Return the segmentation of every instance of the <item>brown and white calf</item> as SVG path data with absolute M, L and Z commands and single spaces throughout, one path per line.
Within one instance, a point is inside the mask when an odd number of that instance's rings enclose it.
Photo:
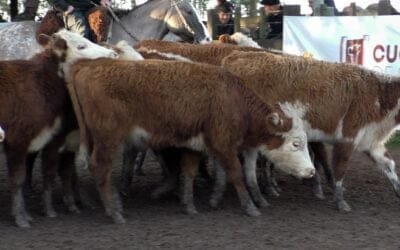
M 238 78 L 219 67 L 203 64 L 170 61 L 148 60 L 134 62 L 103 59 L 82 60 L 72 65 L 67 81 L 70 87 L 74 107 L 81 133 L 80 162 L 88 160 L 85 156 L 89 155 L 89 168 L 95 178 L 107 213 L 118 223 L 124 223 L 117 195 L 112 189 L 110 180 L 113 159 L 121 143 L 128 140 L 139 148 L 161 148 L 174 146 L 209 154 L 226 170 L 238 193 L 242 205 L 249 215 L 258 215 L 259 211 L 254 205 L 243 182 L 238 153 L 242 151 L 246 152 L 245 164 L 253 164 L 254 152 L 260 151 L 276 163 L 278 167 L 297 176 L 310 177 L 316 172 L 308 155 L 305 134 L 299 119 L 288 119 L 279 108 L 272 108 L 257 98 L 253 92 L 245 88 Z
M 171 42 L 151 40 L 144 40 L 134 45 L 135 48 L 142 54 L 144 58 L 170 58 L 174 60 L 183 60 L 206 63 L 214 65 L 221 65 L 223 59 L 235 51 L 251 52 L 258 51 L 256 52 L 266 51 L 272 53 L 281 55 L 281 53 L 276 51 L 267 50 L 260 48 L 233 45 L 224 43 L 218 44 L 217 43 L 200 45 L 196 44 L 191 44 Z M 252 41 L 240 33 L 236 33 L 231 36 L 223 36 L 225 40 L 229 42 L 232 40 L 244 44 Z M 313 190 L 317 197 L 323 197 L 322 189 L 318 173 L 312 178 Z M 174 187 L 170 185 L 165 185 L 156 191 L 157 195 Z M 268 189 L 273 193 L 277 193 L 274 186 L 268 185 L 268 182 L 266 182 Z M 128 177 L 124 185 L 124 190 L 129 187 L 131 177 Z M 263 198 L 261 202 L 256 205 L 262 206 L 266 206 L 266 202 Z M 264 167 L 261 171 L 271 171 Z M 170 179 L 166 184 L 173 183 Z M 128 167 L 124 167 L 124 169 L 129 169 L 129 165 Z
M 29 227 L 29 222 L 32 218 L 26 211 L 21 187 L 25 181 L 26 169 L 25 164 L 27 153 L 43 150 L 42 160 L 44 179 L 44 200 L 46 214 L 53 218 L 56 214 L 51 204 L 51 191 L 56 171 L 57 152 L 68 129 L 67 121 L 65 119 L 72 108 L 68 108 L 70 103 L 65 83 L 59 75 L 59 66 L 63 65 L 66 67 L 75 60 L 83 57 L 94 58 L 103 56 L 114 57 L 116 52 L 101 47 L 92 43 L 76 34 L 63 30 L 51 37 L 45 50 L 29 60 L 22 60 L 0 61 L 0 82 L 2 90 L 0 94 L 0 103 L 2 107 L 0 111 L 0 119 L 3 127 L 7 134 L 4 143 L 4 151 L 7 159 L 8 173 L 12 195 L 12 213 L 15 217 L 16 224 L 21 227 Z
M 287 115 L 304 115 L 303 120 L 309 142 L 334 142 L 333 159 L 333 166 L 335 182 L 334 194 L 338 210 L 349 211 L 350 207 L 344 199 L 343 194 L 343 180 L 349 158 L 354 150 L 365 152 L 388 177 L 397 195 L 400 196 L 400 185 L 395 169 L 395 163 L 385 148 L 384 143 L 400 123 L 400 78 L 383 76 L 373 72 L 354 65 L 323 62 L 294 56 L 278 56 L 267 53 L 247 53 L 235 52 L 223 60 L 223 67 L 245 80 L 247 86 L 252 89 L 264 100 L 278 102 Z

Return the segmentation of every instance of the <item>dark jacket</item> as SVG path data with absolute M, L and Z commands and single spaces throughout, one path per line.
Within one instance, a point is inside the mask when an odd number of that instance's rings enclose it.
M 280 10 L 281 11 L 277 14 L 270 14 L 266 16 L 266 21 L 270 28 L 270 32 L 268 33 L 266 38 L 268 39 L 276 37 L 282 34 L 283 28 L 283 8 L 281 5 Z
M 49 0 L 50 4 L 54 6 L 55 8 L 63 11 L 63 12 L 67 10 L 68 6 L 71 5 L 76 9 L 81 10 L 88 10 L 95 6 L 94 5 L 92 2 L 92 1 L 97 4 L 100 4 L 100 0 Z
M 232 35 L 234 32 L 234 22 L 232 18 L 225 24 L 223 24 L 219 23 L 217 26 L 217 34 L 218 36 L 223 34 L 227 34 Z

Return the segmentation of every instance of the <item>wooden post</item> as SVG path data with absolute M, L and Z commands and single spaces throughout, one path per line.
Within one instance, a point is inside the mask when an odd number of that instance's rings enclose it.
M 208 31 L 211 36 L 213 40 L 217 39 L 217 30 L 216 25 L 218 24 L 215 9 L 208 9 L 207 12 L 207 25 Z
M 18 1 L 16 0 L 11 0 L 9 4 L 9 13 L 11 21 L 14 21 L 18 14 Z
M 284 15 L 285 16 L 300 16 L 301 10 L 301 6 L 299 5 L 285 5 L 283 9 Z
M 260 40 L 264 40 L 266 39 L 267 31 L 266 16 L 264 10 L 264 8 L 260 8 L 259 12 L 260 14 L 259 32 L 259 38 Z
M 351 8 L 351 16 L 356 16 L 357 15 L 357 11 L 356 4 L 355 2 L 352 2 L 350 6 Z
M 323 4 L 321 4 L 320 8 L 320 12 L 321 16 L 334 16 L 334 8 L 332 7 L 328 7 L 327 5 Z
M 240 27 L 241 13 L 241 9 L 240 4 L 237 4 L 234 11 L 234 32 L 240 32 Z
M 392 7 L 390 1 L 391 0 L 380 0 L 378 4 L 378 15 L 391 15 L 392 13 Z
M 320 16 L 321 14 L 321 6 L 323 3 L 323 1 L 321 0 L 313 0 L 312 6 L 313 12 L 313 16 Z
M 250 0 L 249 5 L 249 16 L 252 17 L 258 16 L 257 15 L 257 5 L 259 1 L 257 0 Z

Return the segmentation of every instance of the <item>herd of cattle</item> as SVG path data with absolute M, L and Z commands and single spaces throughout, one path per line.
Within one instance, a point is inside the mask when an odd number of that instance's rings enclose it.
M 52 202 L 52 191 L 57 173 L 61 176 L 64 193 L 64 201 L 70 211 L 77 211 L 76 167 L 88 167 L 94 177 L 107 214 L 117 223 L 125 223 L 118 194 L 111 185 L 111 175 L 114 158 L 123 155 L 131 159 L 139 158 L 147 148 L 153 149 L 165 164 L 168 172 L 181 174 L 183 190 L 181 199 L 187 213 L 197 213 L 193 200 L 193 183 L 201 161 L 207 158 L 216 174 L 209 205 L 216 207 L 223 196 L 228 176 L 236 190 L 242 207 L 249 216 L 261 215 L 258 208 L 268 205 L 260 190 L 257 178 L 257 160 L 268 159 L 276 168 L 299 178 L 313 178 L 315 195 L 323 197 L 319 176 L 310 157 L 310 146 L 316 167 L 323 167 L 334 190 L 334 199 L 339 210 L 349 211 L 350 207 L 343 197 L 343 180 L 349 158 L 354 150 L 365 152 L 388 177 L 397 195 L 400 195 L 400 186 L 394 162 L 383 145 L 400 121 L 400 78 L 389 78 L 354 65 L 330 63 L 269 51 L 259 48 L 221 43 L 199 45 L 149 40 L 139 42 L 132 47 L 123 42 L 116 45 L 97 45 L 69 31 L 61 30 L 51 36 L 42 36 L 46 49 L 29 60 L 0 61 L 0 105 L 0 138 L 3 142 L 8 168 L 8 174 L 12 196 L 12 214 L 18 227 L 29 227 L 32 219 L 25 207 L 24 186 L 30 182 L 30 169 L 33 162 L 30 153 L 41 151 L 42 162 L 44 210 L 47 216 L 56 217 Z M 333 143 L 332 177 L 324 142 Z M 132 168 L 132 160 L 126 160 L 124 168 Z M 168 161 L 172 153 L 175 165 Z

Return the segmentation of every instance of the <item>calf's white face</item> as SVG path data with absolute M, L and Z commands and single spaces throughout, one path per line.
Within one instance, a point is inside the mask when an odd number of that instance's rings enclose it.
M 52 49 L 55 54 L 60 58 L 60 70 L 59 74 L 61 77 L 68 74 L 70 65 L 77 61 L 77 60 L 85 58 L 90 59 L 94 59 L 103 57 L 108 58 L 117 58 L 118 54 L 112 50 L 98 45 L 93 43 L 87 39 L 75 33 L 62 29 L 50 37 L 42 34 L 41 38 L 47 40 L 47 48 Z
M 277 168 L 287 173 L 295 176 L 301 178 L 311 178 L 315 173 L 315 168 L 311 160 L 308 149 L 306 133 L 305 133 L 302 122 L 300 118 L 293 118 L 293 125 L 291 130 L 287 132 L 279 134 L 284 141 L 277 147 L 272 149 L 267 145 L 262 146 L 260 149 L 261 153 L 274 163 Z
M 79 59 L 83 58 L 94 59 L 102 57 L 117 58 L 118 56 L 113 50 L 105 48 L 94 43 L 85 38 L 80 35 L 73 32 L 67 30 L 63 29 L 54 34 L 65 41 L 67 46 L 66 53 L 66 61 L 71 63 Z

